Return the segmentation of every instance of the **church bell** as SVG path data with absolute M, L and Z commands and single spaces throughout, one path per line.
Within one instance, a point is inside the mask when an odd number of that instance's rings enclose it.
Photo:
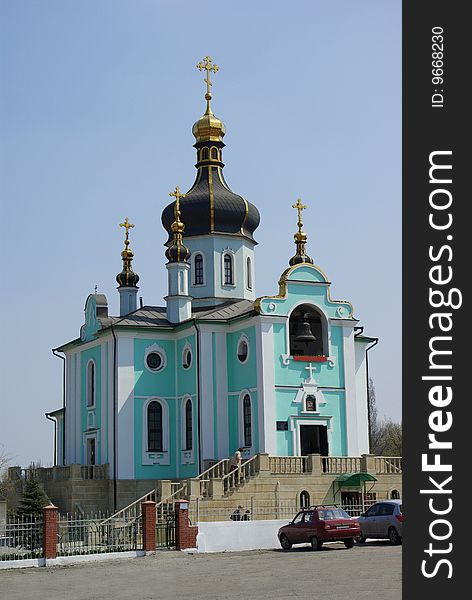
M 303 318 L 303 321 L 299 321 L 295 323 L 295 332 L 296 334 L 294 338 L 295 342 L 302 342 L 307 343 L 316 341 L 316 337 L 313 335 L 310 324 L 307 319 L 308 315 L 306 313 Z

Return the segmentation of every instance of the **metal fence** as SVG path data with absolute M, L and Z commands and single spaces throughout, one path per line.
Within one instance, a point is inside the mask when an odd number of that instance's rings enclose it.
M 276 504 L 253 498 L 236 503 L 210 501 L 197 499 L 190 502 L 189 509 L 189 516 L 192 523 L 215 521 L 224 521 L 228 520 L 237 521 L 262 520 L 285 519 L 289 520 L 298 512 L 299 508 L 296 502 L 280 502 Z
M 292 520 L 301 509 L 300 505 L 295 501 L 281 501 L 277 503 L 272 503 L 252 497 L 248 500 L 242 501 L 236 504 L 222 501 L 219 504 L 215 501 L 208 501 L 204 499 L 198 499 L 190 501 L 189 510 L 189 515 L 191 523 L 219 521 L 227 521 L 278 520 Z M 362 507 L 360 504 L 338 505 L 342 508 L 352 517 L 357 517 L 369 507 L 375 500 L 370 501 L 366 501 Z
M 15 560 L 21 560 L 42 557 L 42 535 L 43 531 L 42 526 L 42 518 L 35 516 L 17 516 L 8 518 L 5 524 L 0 525 L 0 561 Z
M 142 533 L 141 516 L 127 517 L 122 516 L 105 519 L 103 515 L 85 515 L 67 514 L 59 516 L 58 525 L 58 541 L 57 556 L 64 556 L 80 555 L 138 550 L 142 547 Z

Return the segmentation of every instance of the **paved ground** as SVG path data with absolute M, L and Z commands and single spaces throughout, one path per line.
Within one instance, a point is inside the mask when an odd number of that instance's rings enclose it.
M 277 551 L 259 551 L 235 553 L 189 555 L 172 551 L 160 551 L 154 556 L 52 568 L 35 568 L 0 571 L 0 597 L 10 600 L 25 600 L 41 598 L 49 600 L 235 600 L 289 599 L 293 598 L 311 600 L 401 600 L 401 546 L 393 547 L 383 542 L 374 542 L 347 550 L 340 544 L 326 546 L 319 553 L 307 548 L 297 548 L 289 552 Z

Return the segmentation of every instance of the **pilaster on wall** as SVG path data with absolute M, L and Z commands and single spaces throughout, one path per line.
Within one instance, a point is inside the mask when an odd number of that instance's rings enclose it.
M 134 479 L 134 390 L 134 337 L 129 337 L 119 336 L 117 342 L 118 362 L 117 417 L 118 422 L 117 443 L 117 447 L 118 479 Z
M 347 442 L 347 456 L 359 456 L 358 419 L 356 400 L 355 358 L 354 339 L 354 330 L 352 324 L 348 323 L 343 323 L 343 339 L 344 371 L 345 399 L 346 422 Z
M 201 372 L 200 370 L 201 417 L 202 423 L 210 424 L 214 424 L 213 381 L 213 355 L 212 332 L 201 332 Z M 202 447 L 203 459 L 214 459 L 214 426 L 208 426 L 203 428 L 200 442 Z
M 258 396 L 259 406 L 259 445 L 260 451 L 273 455 L 277 455 L 276 443 L 275 420 L 275 383 L 274 360 L 274 350 L 273 319 L 265 317 L 261 319 L 256 331 L 257 349 Z

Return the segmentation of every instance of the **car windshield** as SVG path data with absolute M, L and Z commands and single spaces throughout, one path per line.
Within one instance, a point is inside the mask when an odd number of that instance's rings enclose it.
M 347 519 L 351 518 L 347 512 L 339 508 L 334 509 L 326 509 L 318 511 L 319 519 L 322 520 Z

